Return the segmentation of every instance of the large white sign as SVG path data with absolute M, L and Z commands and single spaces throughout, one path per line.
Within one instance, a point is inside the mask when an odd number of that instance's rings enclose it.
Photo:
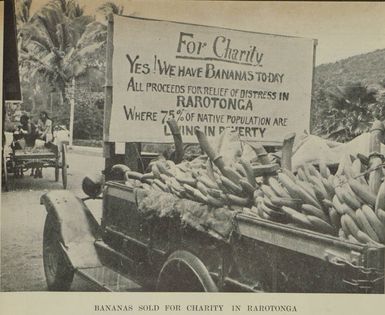
M 2 1 L 0 1 L 0 41 L 1 45 L 0 50 L 0 73 L 3 74 L 3 45 L 4 27 L 4 2 Z M 1 77 L 0 80 L 0 99 L 3 100 L 3 77 Z
M 284 135 L 290 132 L 301 133 L 309 128 L 314 48 L 314 40 L 309 39 L 256 33 L 213 27 L 118 16 L 114 16 L 113 55 L 113 100 L 108 140 L 119 142 L 173 142 L 166 120 L 173 118 L 177 120 L 184 142 L 197 142 L 194 131 L 198 127 L 210 137 L 218 136 L 226 127 L 236 129 L 244 140 L 275 144 L 282 143 Z

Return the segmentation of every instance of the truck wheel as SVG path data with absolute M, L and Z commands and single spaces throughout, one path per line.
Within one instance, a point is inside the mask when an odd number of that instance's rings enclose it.
M 48 289 L 52 291 L 68 291 L 73 281 L 74 272 L 67 262 L 62 249 L 58 232 L 59 230 L 59 223 L 52 214 L 48 214 L 45 222 L 43 240 L 43 260 L 44 268 Z
M 157 291 L 178 292 L 218 292 L 218 289 L 211 277 L 207 269 L 201 260 L 191 253 L 182 250 L 174 252 L 167 260 L 160 271 L 156 287 Z

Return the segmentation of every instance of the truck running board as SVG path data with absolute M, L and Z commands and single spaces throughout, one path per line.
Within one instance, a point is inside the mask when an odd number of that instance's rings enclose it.
M 128 292 L 130 291 L 135 292 L 142 291 L 141 286 L 135 282 L 127 278 L 107 267 L 103 266 L 98 266 L 100 267 L 80 268 L 75 270 L 76 274 L 100 288 L 101 290 L 113 292 Z

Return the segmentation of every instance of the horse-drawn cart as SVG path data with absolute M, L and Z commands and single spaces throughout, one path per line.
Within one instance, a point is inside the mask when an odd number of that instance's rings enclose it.
M 63 186 L 65 190 L 67 186 L 67 170 L 68 166 L 67 159 L 67 147 L 66 143 L 61 143 L 58 145 L 50 142 L 48 146 L 42 146 L 41 148 L 31 147 L 27 147 L 23 149 L 13 149 L 8 152 L 3 150 L 3 185 L 6 191 L 9 189 L 9 174 L 14 174 L 15 177 L 20 176 L 30 169 L 54 168 L 55 174 L 55 181 L 59 181 L 60 171 L 61 171 Z

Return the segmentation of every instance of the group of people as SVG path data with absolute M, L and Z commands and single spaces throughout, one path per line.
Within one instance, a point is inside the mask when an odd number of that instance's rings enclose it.
M 24 149 L 26 147 L 34 147 L 37 139 L 44 141 L 44 145 L 49 147 L 49 146 L 53 139 L 52 121 L 49 117 L 47 111 L 42 111 L 39 116 L 37 124 L 31 122 L 30 118 L 27 114 L 23 114 L 20 118 L 20 124 L 13 134 L 13 139 L 12 148 L 16 150 L 20 149 Z M 42 168 L 33 168 L 31 172 L 31 176 L 38 178 L 42 177 Z M 24 174 L 17 174 L 21 176 Z

